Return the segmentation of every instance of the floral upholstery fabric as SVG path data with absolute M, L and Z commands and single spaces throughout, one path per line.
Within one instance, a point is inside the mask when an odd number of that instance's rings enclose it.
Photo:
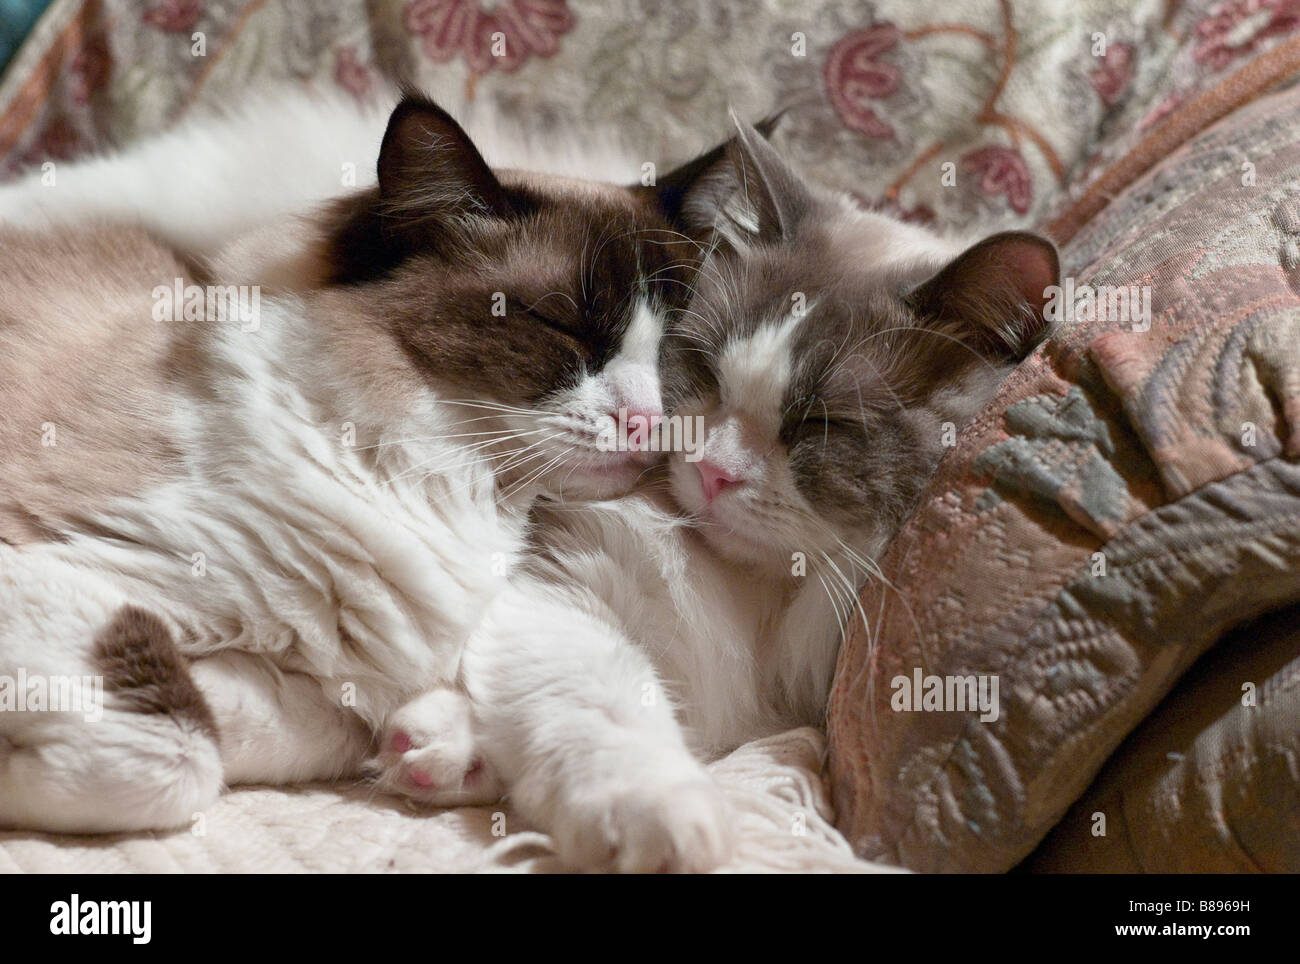
M 1068 184 L 1074 190 L 1179 106 L 1251 58 L 1286 42 L 1300 22 L 1300 0 L 1063 0 L 1059 2 L 908 0 L 814 0 L 797 4 L 765 0 L 395 0 L 57 0 L 0 86 L 0 173 L 123 143 L 163 128 L 197 107 L 236 103 L 251 90 L 293 82 L 370 97 L 381 78 L 409 78 L 438 90 L 457 83 L 469 97 L 529 124 L 576 115 L 595 128 L 617 126 L 645 148 L 647 159 L 677 162 L 726 133 L 728 106 L 752 118 L 789 106 L 777 141 L 797 163 L 832 185 L 909 218 L 972 230 L 1038 222 Z

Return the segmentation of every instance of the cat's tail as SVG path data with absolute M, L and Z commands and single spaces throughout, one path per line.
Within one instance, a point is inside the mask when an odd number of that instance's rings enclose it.
M 80 632 L 114 600 L 93 585 L 0 578 L 0 648 L 5 656 L 0 673 L 0 737 L 0 828 L 79 833 L 157 830 L 188 825 L 216 800 L 222 788 L 222 765 L 212 715 L 162 619 L 140 608 L 121 604 L 87 639 Z
M 209 257 L 243 234 L 375 182 L 375 164 L 389 112 L 397 92 L 384 91 L 364 105 L 341 93 L 310 94 L 295 86 L 255 95 L 230 108 L 199 109 L 167 131 L 110 153 L 69 162 L 51 162 L 0 188 L 0 222 L 34 228 L 99 221 L 139 224 L 187 256 L 197 259 Z

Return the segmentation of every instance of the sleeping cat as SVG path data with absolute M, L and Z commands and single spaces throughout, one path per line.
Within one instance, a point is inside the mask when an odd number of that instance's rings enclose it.
M 227 784 L 328 778 L 354 772 L 378 726 L 411 697 L 456 678 L 465 640 L 479 628 L 523 542 L 528 507 L 539 492 L 562 498 L 609 496 L 628 489 L 645 467 L 646 452 L 600 444 L 613 412 L 658 415 L 657 349 L 667 312 L 683 297 L 697 255 L 666 220 L 696 168 L 660 178 L 656 191 L 491 168 L 447 112 L 411 94 L 392 113 L 378 154 L 377 183 L 331 206 L 299 253 L 319 269 L 261 298 L 255 319 L 219 315 L 204 284 L 245 282 L 223 255 L 201 268 L 138 226 L 42 211 L 19 227 L 0 228 L 0 476 L 0 677 L 32 680 L 103 679 L 99 712 L 0 712 L 0 826 L 70 831 L 157 829 L 186 823 Z M 0 217 L 20 222 L 21 197 L 6 191 Z M 169 293 L 198 290 L 196 319 Z
M 753 129 L 742 125 L 729 158 L 703 175 L 685 199 L 684 218 L 716 231 L 715 248 L 698 275 L 690 303 L 669 326 L 661 371 L 669 416 L 703 419 L 703 452 L 672 452 L 656 477 L 628 496 L 580 507 L 544 499 L 535 509 L 530 553 L 511 585 L 490 607 L 488 623 L 512 628 L 473 636 L 461 674 L 473 708 L 459 734 L 491 771 L 480 786 L 484 795 L 506 787 L 518 812 L 553 835 L 560 856 L 577 867 L 706 871 L 726 860 L 735 830 L 725 802 L 701 765 L 743 742 L 792 726 L 821 723 L 839 643 L 860 612 L 858 595 L 886 544 L 911 511 L 944 451 L 945 428 L 966 422 L 1046 330 L 1044 289 L 1057 282 L 1058 261 L 1051 242 L 1022 232 L 1000 233 L 967 249 L 874 213 L 801 180 Z M 448 732 L 445 692 L 431 711 L 416 701 L 390 719 L 381 759 L 384 785 L 436 801 L 441 749 L 425 735 Z

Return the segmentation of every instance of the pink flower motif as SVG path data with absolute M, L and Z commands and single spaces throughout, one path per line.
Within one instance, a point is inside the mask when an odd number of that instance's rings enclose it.
M 161 0 L 161 2 L 146 11 L 142 19 L 145 24 L 166 32 L 187 33 L 195 26 L 203 13 L 203 0 Z
M 1032 178 L 1023 158 L 1017 150 L 1001 146 L 988 146 L 973 151 L 962 159 L 961 166 L 964 171 L 978 175 L 979 190 L 989 196 L 1005 195 L 1014 212 L 1022 215 L 1028 212 L 1032 199 Z
M 1220 70 L 1235 59 L 1250 54 L 1266 39 L 1292 32 L 1300 25 L 1300 0 L 1230 0 L 1216 8 L 1196 29 L 1197 44 L 1194 49 L 1194 60 L 1214 70 Z
M 336 58 L 335 79 L 339 86 L 348 91 L 359 101 L 368 99 L 374 87 L 374 80 L 370 68 L 359 61 L 354 46 L 346 45 L 338 49 Z
M 1099 65 L 1089 72 L 1088 79 L 1105 106 L 1113 106 L 1121 99 L 1133 77 L 1134 71 L 1133 45 L 1122 43 L 1117 43 L 1109 46 L 1105 55 L 1101 57 Z
M 895 134 L 893 127 L 877 115 L 871 102 L 891 96 L 899 87 L 901 73 L 896 65 L 880 59 L 898 44 L 901 34 L 892 23 L 879 22 L 868 28 L 848 34 L 839 40 L 831 50 L 825 66 L 824 75 L 830 101 L 846 126 L 875 138 L 891 138 Z
M 422 36 L 425 53 L 435 62 L 442 63 L 461 55 L 476 75 L 496 68 L 509 73 L 516 70 L 532 55 L 550 57 L 558 51 L 561 37 L 572 29 L 575 21 L 564 0 L 506 0 L 490 11 L 481 9 L 478 0 L 413 0 L 407 8 L 406 23 L 409 32 Z

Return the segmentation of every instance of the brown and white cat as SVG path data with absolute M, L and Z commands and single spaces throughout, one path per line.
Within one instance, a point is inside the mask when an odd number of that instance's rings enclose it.
M 316 265 L 309 284 L 263 294 L 252 317 L 226 317 L 201 286 L 259 279 L 228 272 L 243 259 L 211 258 L 212 278 L 195 268 L 202 232 L 158 225 L 184 251 L 123 220 L 126 202 L 101 206 L 109 221 L 77 217 L 96 182 L 72 166 L 32 211 L 21 185 L 0 194 L 0 680 L 44 689 L 102 681 L 102 702 L 85 712 L 49 705 L 0 714 L 0 826 L 69 831 L 156 829 L 187 823 L 228 784 L 327 778 L 355 772 L 376 728 L 410 697 L 457 679 L 465 640 L 480 627 L 523 543 L 528 507 L 539 492 L 565 498 L 613 495 L 628 488 L 646 466 L 642 450 L 608 451 L 601 434 L 620 409 L 652 417 L 660 411 L 656 353 L 667 314 L 685 295 L 697 252 L 665 219 L 695 169 L 661 178 L 658 191 L 490 168 L 460 126 L 436 104 L 409 94 L 387 119 L 374 184 L 331 206 L 296 256 Z M 147 200 L 151 167 L 128 160 L 102 169 Z M 189 142 L 182 135 L 163 154 L 174 160 Z
M 860 616 L 857 597 L 884 547 L 913 508 L 943 453 L 945 433 L 968 420 L 1045 331 L 1045 288 L 1057 282 L 1058 260 L 1050 241 L 1020 231 L 996 235 L 969 247 L 870 212 L 802 180 L 753 129 L 741 124 L 728 161 L 714 165 L 685 198 L 684 216 L 717 235 L 687 308 L 673 317 L 661 368 L 669 417 L 702 419 L 703 449 L 671 452 L 656 478 L 631 495 L 581 507 L 540 501 L 525 569 L 494 602 L 487 620 L 494 630 L 473 636 L 462 667 L 482 753 L 524 816 L 553 835 L 560 855 L 575 866 L 638 870 L 710 870 L 727 859 L 735 825 L 702 763 L 748 740 L 788 727 L 821 723 L 839 644 L 849 622 Z M 411 785 L 410 772 L 437 773 L 438 748 L 423 740 L 425 713 L 443 710 L 417 701 L 395 714 L 386 736 L 385 785 L 428 798 L 430 784 Z

